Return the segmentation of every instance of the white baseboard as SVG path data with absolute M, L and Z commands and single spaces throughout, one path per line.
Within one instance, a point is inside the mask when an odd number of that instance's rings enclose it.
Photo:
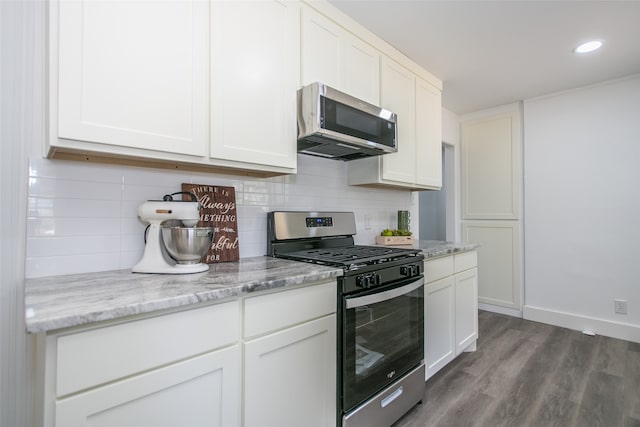
M 478 303 L 478 309 L 481 310 L 497 313 L 511 316 L 515 317 L 522 318 L 523 316 L 522 310 L 514 309 L 490 304 L 482 303 Z
M 581 331 L 589 330 L 597 334 L 614 338 L 640 343 L 640 326 L 601 319 L 586 317 L 578 315 L 529 306 L 524 306 L 523 311 L 523 318 L 525 319 Z

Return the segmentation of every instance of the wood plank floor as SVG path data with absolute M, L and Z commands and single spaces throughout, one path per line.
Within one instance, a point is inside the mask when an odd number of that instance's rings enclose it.
M 395 424 L 394 427 L 453 426 L 624 426 L 640 426 L 640 344 L 601 336 L 590 337 L 579 332 L 489 312 L 481 311 L 479 315 L 479 338 L 477 351 L 463 354 L 426 382 L 424 400 Z

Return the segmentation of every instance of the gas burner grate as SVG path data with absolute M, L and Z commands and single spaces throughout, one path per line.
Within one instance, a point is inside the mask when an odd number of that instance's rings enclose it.
M 370 246 L 357 246 L 352 246 L 332 248 L 329 249 L 325 248 L 299 251 L 286 253 L 287 258 L 332 265 L 347 266 L 354 263 L 373 264 L 386 261 L 385 260 L 413 255 L 420 251 L 409 249 L 394 248 Z

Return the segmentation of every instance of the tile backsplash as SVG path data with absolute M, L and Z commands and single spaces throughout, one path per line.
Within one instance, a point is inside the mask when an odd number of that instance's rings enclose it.
M 30 159 L 28 199 L 26 277 L 36 277 L 132 268 L 141 257 L 144 245 L 143 236 L 146 225 L 137 218 L 137 206 L 147 199 L 159 199 L 165 194 L 180 191 L 182 183 L 233 186 L 236 190 L 240 252 L 242 258 L 266 254 L 266 213 L 272 210 L 334 210 L 355 212 L 358 230 L 355 239 L 357 244 L 373 244 L 376 234 L 385 228 L 396 228 L 396 210 L 410 210 L 413 218 L 418 218 L 417 193 L 394 190 L 347 186 L 347 164 L 343 162 L 298 155 L 298 174 L 261 179 L 225 175 L 83 163 L 35 158 Z M 417 223 L 411 229 L 417 232 Z M 365 217 L 369 226 L 365 230 Z

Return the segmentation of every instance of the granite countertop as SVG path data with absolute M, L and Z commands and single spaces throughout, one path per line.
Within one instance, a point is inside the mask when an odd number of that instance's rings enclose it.
M 263 256 L 241 259 L 237 262 L 211 264 L 209 272 L 183 275 L 146 274 L 133 273 L 129 270 L 122 270 L 27 279 L 25 285 L 25 310 L 27 331 L 33 333 L 44 332 L 167 309 L 241 295 L 258 291 L 298 285 L 337 277 L 343 274 L 342 269 Z M 477 249 L 478 244 L 456 243 L 428 240 L 416 240 L 412 247 L 423 251 L 425 259 L 434 258 Z
M 479 244 L 469 243 L 459 243 L 431 240 L 415 240 L 411 248 L 417 249 L 421 249 L 424 255 L 425 259 L 434 258 L 473 250 L 479 247 Z
M 242 295 L 258 291 L 298 285 L 337 277 L 343 274 L 343 269 L 274 258 L 264 257 L 242 258 L 237 262 L 211 264 L 209 272 L 180 275 L 148 274 L 133 273 L 129 270 L 122 270 L 27 279 L 25 285 L 25 310 L 27 331 L 33 333 L 44 332 L 139 314 Z

